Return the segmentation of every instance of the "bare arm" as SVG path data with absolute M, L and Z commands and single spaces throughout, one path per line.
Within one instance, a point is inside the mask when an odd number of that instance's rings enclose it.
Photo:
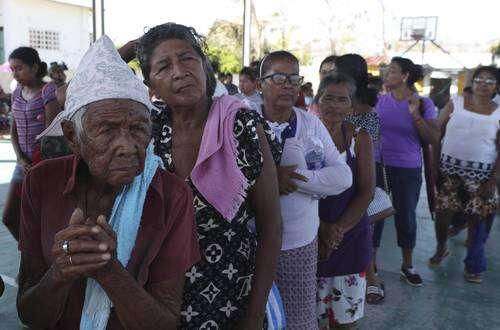
M 269 146 L 263 128 L 259 125 L 257 131 L 264 160 L 261 174 L 250 192 L 250 199 L 255 211 L 255 218 L 258 237 L 258 243 L 256 257 L 256 264 L 254 278 L 250 295 L 250 299 L 247 311 L 246 320 L 251 321 L 258 321 L 262 322 L 269 293 L 277 267 L 277 262 L 281 248 L 281 233 L 282 221 L 280 211 L 278 185 L 276 170 Z
M 19 316 L 23 323 L 33 328 L 50 328 L 54 327 L 63 314 L 65 304 L 73 282 L 62 282 L 55 280 L 55 276 L 53 269 L 47 269 L 43 260 L 39 258 L 22 253 L 19 274 L 19 287 L 17 299 L 17 308 Z
M 118 52 L 123 60 L 127 63 L 133 60 L 136 56 L 136 49 L 138 41 L 138 39 L 136 39 L 128 42 L 123 46 L 118 49 Z
M 122 326 L 127 329 L 176 329 L 179 318 L 182 301 L 182 296 L 185 277 L 183 273 L 172 279 L 156 284 L 150 285 L 151 294 L 141 287 L 138 283 L 122 265 L 116 259 L 111 262 L 106 271 L 99 274 L 96 279 L 101 286 L 106 292 L 112 302 Z
M 45 105 L 45 124 L 47 128 L 50 125 L 61 109 L 57 100 L 53 100 Z
M 373 198 L 376 180 L 375 169 L 375 165 L 373 151 L 373 145 L 369 134 L 362 129 L 358 134 L 355 148 L 357 169 L 357 192 L 350 202 L 338 221 L 335 224 L 341 227 L 343 232 L 347 232 L 357 225 L 365 212 Z
M 440 141 L 440 132 L 435 119 L 428 120 L 424 119 L 420 110 L 423 100 L 414 95 L 408 99 L 409 105 L 409 111 L 412 117 L 420 138 L 426 143 L 430 144 L 433 146 L 437 146 Z
M 454 108 L 453 107 L 453 102 L 450 100 L 441 111 L 437 120 L 436 124 L 438 128 L 439 132 L 439 143 L 433 146 L 432 150 L 435 161 L 433 162 L 434 168 L 434 175 L 437 179 L 437 174 L 439 170 L 439 166 L 441 153 L 441 142 L 444 137 L 447 123 L 449 121 Z
M 11 128 L 10 132 L 11 136 L 12 145 L 16 155 L 17 161 L 22 165 L 31 163 L 29 159 L 26 156 L 21 150 L 19 143 L 17 128 L 17 126 L 15 120 L 13 119 L 12 121 Z

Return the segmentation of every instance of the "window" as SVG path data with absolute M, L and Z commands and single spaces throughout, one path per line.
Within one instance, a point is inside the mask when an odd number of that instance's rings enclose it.
M 29 38 L 30 46 L 37 49 L 58 50 L 60 49 L 59 39 L 59 32 L 51 31 L 40 30 L 30 29 L 29 32 Z

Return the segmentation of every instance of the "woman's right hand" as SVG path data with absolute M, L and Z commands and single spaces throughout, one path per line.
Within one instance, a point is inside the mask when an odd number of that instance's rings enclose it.
M 319 241 L 323 243 L 327 247 L 330 249 L 337 249 L 343 239 L 344 235 L 342 228 L 335 224 L 332 224 L 321 221 L 320 226 L 318 232 L 318 237 Z
M 306 182 L 309 180 L 307 178 L 295 172 L 298 166 L 294 165 L 289 166 L 278 166 L 277 169 L 279 188 L 280 195 L 287 195 L 297 190 L 298 188 L 297 184 L 292 180 L 300 180 Z
M 71 281 L 83 276 L 88 276 L 95 271 L 105 266 L 111 258 L 111 254 L 107 251 L 109 247 L 106 244 L 90 238 L 97 237 L 103 229 L 99 229 L 99 227 L 86 225 L 84 219 L 82 210 L 77 208 L 72 215 L 68 227 L 55 234 L 52 250 L 53 263 L 52 268 L 54 279 L 59 282 L 66 282 Z M 66 241 L 68 245 L 67 251 L 64 250 L 64 245 Z

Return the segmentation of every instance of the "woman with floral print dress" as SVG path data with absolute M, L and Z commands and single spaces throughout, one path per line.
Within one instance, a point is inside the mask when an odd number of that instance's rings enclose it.
M 266 131 L 263 119 L 256 113 L 247 109 L 235 98 L 228 96 L 212 98 L 215 87 L 215 77 L 203 50 L 203 40 L 194 29 L 174 23 L 168 23 L 151 28 L 139 41 L 137 51 L 142 70 L 152 93 L 165 102 L 166 107 L 152 117 L 154 129 L 155 151 L 163 160 L 166 168 L 184 178 L 193 190 L 195 214 L 202 260 L 186 273 L 183 308 L 180 328 L 185 329 L 258 329 L 263 327 L 266 302 L 276 268 L 281 241 L 281 219 L 279 210 L 277 176 L 272 154 L 273 137 Z M 247 221 L 255 217 L 256 235 L 247 228 Z

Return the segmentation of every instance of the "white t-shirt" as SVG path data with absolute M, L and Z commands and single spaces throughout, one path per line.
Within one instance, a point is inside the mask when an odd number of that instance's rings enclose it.
M 213 97 L 218 97 L 223 95 L 227 95 L 229 94 L 227 88 L 218 80 L 216 80 L 216 86 Z
M 338 151 L 326 128 L 317 117 L 297 108 L 293 108 L 298 122 L 295 137 L 289 138 L 285 141 L 282 158 L 281 165 L 298 165 L 296 172 L 308 178 L 308 182 L 295 180 L 299 189 L 293 193 L 280 197 L 281 211 L 283 222 L 282 250 L 287 250 L 299 248 L 311 243 L 315 238 L 319 227 L 318 202 L 317 195 L 324 196 L 340 194 L 352 185 L 352 172 Z M 305 159 L 304 142 L 308 135 L 313 135 L 321 141 L 324 149 L 325 159 L 325 167 L 317 171 L 308 170 Z

